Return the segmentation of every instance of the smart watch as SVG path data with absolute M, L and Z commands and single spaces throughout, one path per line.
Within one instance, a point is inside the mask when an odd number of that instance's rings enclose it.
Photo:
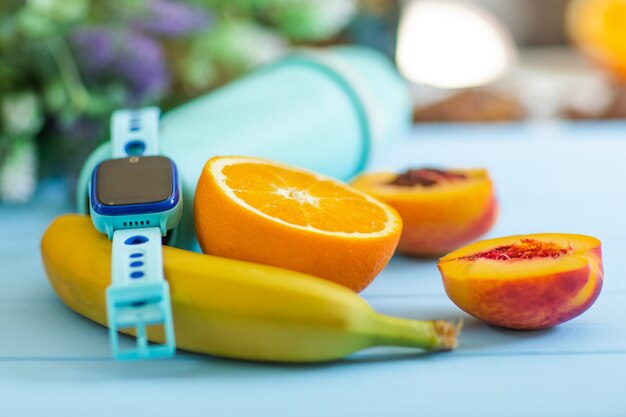
M 111 123 L 112 159 L 103 161 L 94 168 L 89 186 L 90 214 L 95 228 L 109 237 L 112 241 L 111 285 L 106 289 L 106 302 L 110 341 L 114 359 L 148 359 L 172 356 L 175 352 L 175 341 L 168 283 L 164 279 L 162 255 L 162 237 L 177 225 L 182 215 L 182 199 L 180 178 L 175 164 L 171 159 L 158 155 L 158 126 L 160 113 L 158 108 L 152 107 L 138 110 L 119 110 L 113 114 Z M 118 331 L 131 328 L 136 334 L 136 345 L 131 349 L 120 349 Z M 147 339 L 148 328 L 163 327 L 163 344 L 150 344 Z

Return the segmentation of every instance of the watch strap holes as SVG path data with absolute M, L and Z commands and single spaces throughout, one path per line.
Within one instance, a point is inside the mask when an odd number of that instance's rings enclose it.
M 137 131 L 141 130 L 141 121 L 140 114 L 136 112 L 133 112 L 129 120 L 129 130 L 133 132 L 137 132 Z
M 143 244 L 149 241 L 149 240 L 146 236 L 140 235 L 135 235 L 128 238 L 124 241 L 124 244 L 129 245 L 136 245 Z
M 125 148 L 124 148 L 127 155 L 132 156 L 140 156 L 144 154 L 146 147 L 146 143 L 140 140 L 132 140 L 126 144 Z

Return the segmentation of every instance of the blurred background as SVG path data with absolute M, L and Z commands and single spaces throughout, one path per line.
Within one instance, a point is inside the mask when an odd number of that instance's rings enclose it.
M 414 123 L 522 123 L 626 118 L 626 0 L 264 0 L 1 0 L 0 5 L 0 200 L 6 203 L 26 202 L 32 197 L 40 178 L 63 177 L 71 184 L 88 153 L 108 137 L 109 114 L 117 108 L 155 104 L 168 109 L 214 89 L 284 55 L 293 48 L 316 47 L 348 43 L 366 45 L 384 52 L 395 62 L 414 98 Z

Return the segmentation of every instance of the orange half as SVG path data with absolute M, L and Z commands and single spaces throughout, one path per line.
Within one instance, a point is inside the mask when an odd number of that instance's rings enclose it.
M 342 284 L 359 291 L 366 287 L 387 263 L 395 250 L 402 228 L 401 219 L 394 209 L 366 194 L 338 181 L 312 172 L 259 158 L 237 157 L 213 157 L 206 164 L 200 178 L 195 197 L 195 222 L 198 239 L 204 252 L 216 255 L 288 268 L 319 276 Z

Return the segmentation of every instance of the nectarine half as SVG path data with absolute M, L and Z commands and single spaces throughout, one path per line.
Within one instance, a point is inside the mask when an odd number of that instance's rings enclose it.
M 446 293 L 455 304 L 469 314 L 490 324 L 515 329 L 534 329 L 547 328 L 569 320 L 581 314 L 593 304 L 600 292 L 603 280 L 601 242 L 594 237 L 572 234 L 532 234 L 485 240 L 468 245 L 441 258 L 438 263 Z
M 352 182 L 353 186 L 394 207 L 401 216 L 403 223 L 403 229 L 398 249 L 402 253 L 419 256 L 439 256 L 477 239 L 491 228 L 497 216 L 498 209 L 492 182 L 486 169 L 464 169 L 444 170 L 429 168 L 409 169 L 400 175 L 389 172 L 367 173 L 358 177 Z

